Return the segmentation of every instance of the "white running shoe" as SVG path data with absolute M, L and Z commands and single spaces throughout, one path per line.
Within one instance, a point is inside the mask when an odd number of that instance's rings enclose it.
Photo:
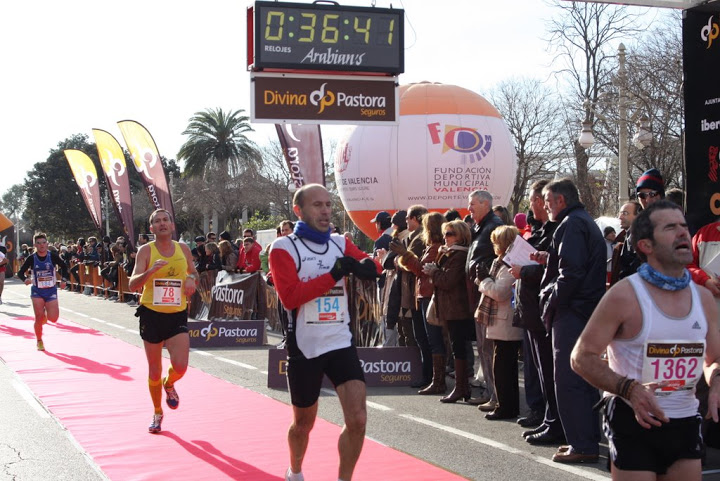
M 285 475 L 285 481 L 304 481 L 304 477 L 302 473 L 303 472 L 297 473 L 293 473 L 291 469 L 292 468 L 288 468 Z
M 152 420 L 151 424 L 149 425 L 148 430 L 151 433 L 160 433 L 161 431 L 161 424 L 163 419 L 163 415 L 162 413 L 160 414 L 154 414 Z

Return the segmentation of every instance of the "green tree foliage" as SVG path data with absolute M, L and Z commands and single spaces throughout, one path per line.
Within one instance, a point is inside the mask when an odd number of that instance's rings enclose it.
M 14 219 L 23 212 L 25 204 L 25 188 L 23 184 L 15 184 L 4 193 L 0 199 L 0 211 L 2 211 L 4 215 L 11 217 Z
M 217 171 L 235 177 L 247 169 L 253 167 L 257 169 L 261 162 L 261 156 L 255 144 L 246 137 L 246 133 L 252 131 L 248 117 L 243 115 L 244 110 L 240 109 L 232 112 L 226 112 L 219 108 L 195 113 L 189 120 L 188 128 L 182 133 L 190 137 L 181 147 L 178 153 L 178 159 L 185 161 L 185 175 L 206 177 L 209 172 Z
M 96 233 L 96 229 L 83 201 L 63 151 L 67 149 L 78 149 L 89 155 L 99 173 L 101 168 L 94 145 L 89 143 L 87 135 L 77 134 L 58 143 L 57 149 L 53 149 L 46 161 L 37 163 L 27 175 L 24 186 L 26 193 L 26 203 L 25 215 L 32 230 L 45 232 L 52 237 L 69 238 L 81 233 Z

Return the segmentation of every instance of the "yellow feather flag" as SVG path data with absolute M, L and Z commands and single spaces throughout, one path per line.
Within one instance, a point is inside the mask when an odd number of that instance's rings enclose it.
M 102 222 L 100 193 L 97 172 L 95 166 L 89 156 L 81 151 L 73 149 L 66 149 L 64 152 L 84 200 L 98 231 L 102 231 Z

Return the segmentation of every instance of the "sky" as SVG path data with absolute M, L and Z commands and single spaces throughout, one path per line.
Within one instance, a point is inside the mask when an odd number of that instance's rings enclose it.
M 125 0 L 121 2 L 90 0 L 42 0 L 5 2 L 0 7 L 0 64 L 3 73 L 0 97 L 0 196 L 14 184 L 21 183 L 36 162 L 43 162 L 60 141 L 82 132 L 93 141 L 91 128 L 108 130 L 125 146 L 116 122 L 128 119 L 139 121 L 152 133 L 161 155 L 173 159 L 186 139 L 182 134 L 192 114 L 210 108 L 250 110 L 250 76 L 246 64 L 246 8 L 253 3 L 247 0 Z M 547 21 L 555 11 L 542 0 L 392 0 L 343 0 L 344 5 L 404 8 L 405 12 L 405 72 L 399 76 L 400 85 L 424 80 L 457 85 L 482 94 L 502 80 L 523 76 L 548 78 L 552 61 L 545 42 Z M 255 124 L 249 137 L 261 146 L 277 138 L 273 124 Z M 324 138 L 341 136 L 342 130 L 336 127 L 322 126 Z

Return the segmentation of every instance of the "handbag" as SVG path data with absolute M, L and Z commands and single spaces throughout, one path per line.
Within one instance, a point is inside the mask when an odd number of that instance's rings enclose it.
M 426 320 L 428 324 L 441 327 L 445 324 L 443 322 L 437 315 L 436 306 L 436 301 L 435 294 L 433 294 L 430 300 L 426 313 Z

